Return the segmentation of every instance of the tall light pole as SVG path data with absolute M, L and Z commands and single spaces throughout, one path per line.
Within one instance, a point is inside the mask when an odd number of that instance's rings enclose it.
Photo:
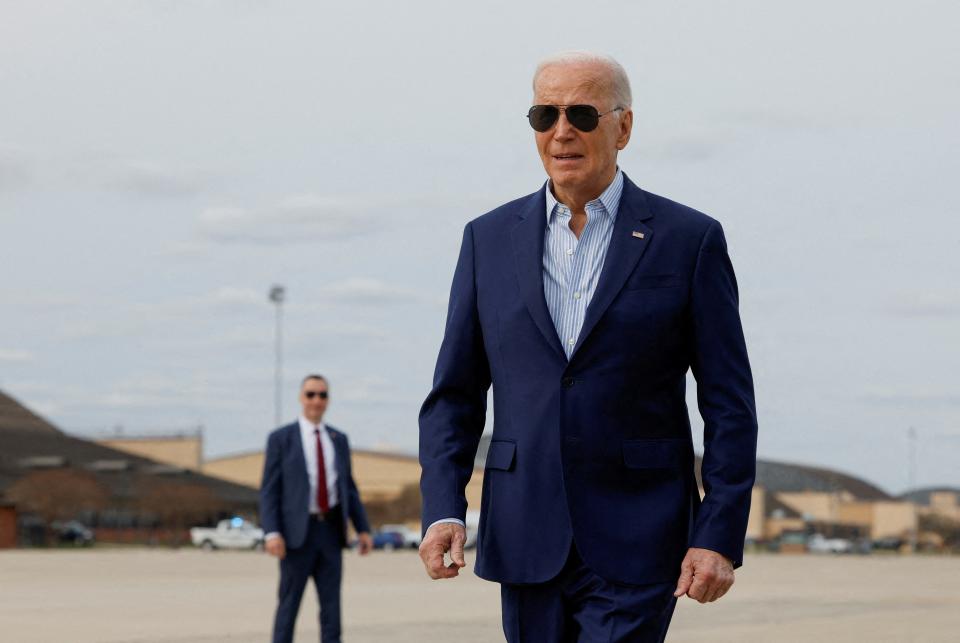
M 276 308 L 275 333 L 275 426 L 279 426 L 282 421 L 282 396 L 283 392 L 282 371 L 282 304 L 284 303 L 286 294 L 285 288 L 281 285 L 273 285 L 268 293 L 269 301 L 275 304 Z
M 913 494 L 916 490 L 917 466 L 917 430 L 911 426 L 907 431 L 908 441 L 908 477 L 909 493 Z M 913 516 L 913 523 L 910 531 L 909 542 L 910 552 L 916 552 L 918 543 L 918 520 L 916 508 L 918 500 L 912 500 L 911 504 Z

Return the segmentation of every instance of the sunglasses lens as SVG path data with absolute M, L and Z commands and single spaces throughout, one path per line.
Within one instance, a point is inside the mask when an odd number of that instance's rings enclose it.
M 321 399 L 328 399 L 328 392 L 320 392 L 310 391 L 305 393 L 308 399 L 312 399 L 318 397 Z
M 528 119 L 532 128 L 536 131 L 540 132 L 544 132 L 550 129 L 556 122 L 559 116 L 559 108 L 549 105 L 536 105 L 531 108 L 528 113 Z
M 573 105 L 566 108 L 566 116 L 571 125 L 583 132 L 589 132 L 594 130 L 598 126 L 599 120 L 599 114 L 596 108 L 590 105 Z

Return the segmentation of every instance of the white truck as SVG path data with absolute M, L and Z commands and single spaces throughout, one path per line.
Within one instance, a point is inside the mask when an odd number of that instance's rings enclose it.
M 220 520 L 216 528 L 195 527 L 190 529 L 191 540 L 194 545 L 205 550 L 224 549 L 259 549 L 263 547 L 264 533 L 262 529 L 251 523 L 240 518 Z
M 850 540 L 841 538 L 828 538 L 821 534 L 817 533 L 811 536 L 807 542 L 807 548 L 810 553 L 833 553 L 837 554 L 846 553 L 852 553 L 854 550 L 853 544 Z

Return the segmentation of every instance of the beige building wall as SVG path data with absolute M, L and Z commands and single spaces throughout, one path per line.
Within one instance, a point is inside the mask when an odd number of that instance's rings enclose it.
M 360 450 L 352 450 L 352 463 L 353 475 L 364 501 L 388 500 L 397 497 L 405 486 L 419 483 L 420 468 L 418 460 L 413 456 L 389 454 Z
M 770 518 L 765 521 L 764 530 L 764 538 L 769 540 L 779 537 L 783 531 L 790 530 L 802 530 L 806 526 L 802 518 Z
M 911 502 L 891 501 L 873 502 L 874 518 L 871 525 L 871 538 L 876 539 L 891 537 L 904 537 L 917 528 L 917 514 L 915 505 Z
M 838 506 L 837 518 L 837 522 L 845 524 L 860 525 L 869 528 L 871 532 L 875 517 L 874 503 L 867 501 L 858 501 L 854 502 L 842 503 Z
M 208 460 L 203 463 L 202 472 L 207 475 L 227 480 L 239 484 L 259 489 L 261 481 L 264 458 L 264 452 L 251 452 L 243 454 L 229 456 Z
M 407 485 L 419 485 L 420 467 L 417 457 L 412 456 L 354 449 L 352 453 L 353 476 L 364 502 L 389 500 L 398 497 Z M 251 452 L 209 460 L 203 464 L 202 473 L 259 489 L 264 459 L 264 452 Z M 483 469 L 477 468 L 466 490 L 469 509 L 479 509 L 483 476 Z
M 746 535 L 746 539 L 761 540 L 764 538 L 765 506 L 765 488 L 756 486 L 752 489 L 751 502 Z
M 781 501 L 804 516 L 817 521 L 839 522 L 839 508 L 842 503 L 855 500 L 848 492 L 820 492 L 804 491 L 802 492 L 781 492 L 776 495 Z
M 931 492 L 929 508 L 925 508 L 924 513 L 929 513 L 955 520 L 960 520 L 960 500 L 957 493 L 949 491 Z
M 96 440 L 98 444 L 163 463 L 195 471 L 200 471 L 202 466 L 202 435 L 194 436 L 181 436 L 150 438 L 111 438 Z

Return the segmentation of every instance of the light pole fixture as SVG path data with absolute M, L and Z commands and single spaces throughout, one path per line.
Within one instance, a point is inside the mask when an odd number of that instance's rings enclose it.
M 280 285 L 273 285 L 270 289 L 268 297 L 270 302 L 276 305 L 275 331 L 275 426 L 279 426 L 282 421 L 282 396 L 283 392 L 282 371 L 282 306 L 286 297 L 286 291 L 284 286 Z

